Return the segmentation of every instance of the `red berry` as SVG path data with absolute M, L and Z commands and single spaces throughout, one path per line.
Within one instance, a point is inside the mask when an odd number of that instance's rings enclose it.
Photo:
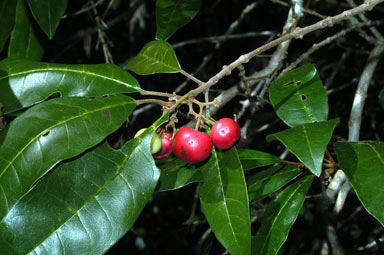
M 212 142 L 210 137 L 208 134 L 200 132 L 188 127 L 182 127 L 176 134 L 173 140 L 172 148 L 175 155 L 181 159 L 188 162 L 193 163 L 197 163 L 202 161 L 209 157 L 211 153 L 212 149 Z
M 169 156 L 172 152 L 172 143 L 171 139 L 172 137 L 172 133 L 168 132 L 165 132 L 160 135 L 160 136 L 162 140 L 162 145 L 161 150 L 157 153 L 153 155 L 155 159 L 160 159 Z
M 213 143 L 217 148 L 222 149 L 227 149 L 233 146 L 239 139 L 241 135 L 241 133 L 238 123 L 233 120 L 229 118 L 223 118 L 217 121 L 216 121 L 211 130 L 211 138 Z

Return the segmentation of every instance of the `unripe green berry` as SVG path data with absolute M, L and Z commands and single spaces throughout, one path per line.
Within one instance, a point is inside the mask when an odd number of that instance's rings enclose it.
M 151 154 L 154 154 L 160 151 L 162 147 L 162 141 L 158 134 L 156 133 L 155 132 L 152 138 L 151 145 Z M 144 128 L 142 129 L 141 129 L 135 134 L 134 138 L 138 137 L 140 135 L 147 129 Z

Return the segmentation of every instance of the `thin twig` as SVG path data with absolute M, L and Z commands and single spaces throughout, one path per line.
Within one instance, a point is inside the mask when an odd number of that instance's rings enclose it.
M 278 78 L 280 77 L 289 71 L 293 69 L 300 63 L 307 58 L 316 51 L 325 46 L 329 44 L 339 38 L 344 36 L 348 33 L 358 28 L 365 26 L 371 26 L 373 22 L 369 21 L 363 23 L 359 23 L 341 31 L 332 36 L 326 38 L 318 43 L 313 44 L 311 48 L 304 53 L 287 67 L 279 74 Z
M 189 79 L 195 82 L 200 86 L 204 83 L 203 82 L 196 78 L 192 75 L 188 73 L 182 69 L 180 71 L 181 75 L 182 74 L 188 78 Z
M 262 36 L 270 36 L 274 34 L 270 31 L 263 31 L 261 32 L 249 32 L 240 34 L 236 34 L 228 35 L 226 34 L 218 36 L 214 36 L 199 38 L 176 43 L 172 45 L 174 49 L 187 46 L 188 45 L 197 44 L 207 42 L 214 43 L 221 42 L 233 39 L 243 39 L 251 37 Z
M 303 28 L 297 27 L 294 31 L 280 37 L 246 54 L 242 55 L 236 60 L 230 64 L 226 66 L 219 72 L 208 80 L 205 84 L 189 92 L 190 96 L 195 96 L 203 92 L 207 89 L 214 85 L 220 80 L 224 77 L 230 74 L 236 68 L 240 65 L 247 63 L 254 57 L 261 53 L 266 51 L 288 40 L 293 39 L 301 39 L 307 34 L 314 31 L 328 27 L 332 26 L 336 23 L 350 18 L 362 12 L 370 10 L 375 6 L 380 3 L 384 2 L 384 0 L 370 0 L 359 6 L 349 10 L 347 10 L 337 15 L 332 17 L 328 17 L 316 23 Z

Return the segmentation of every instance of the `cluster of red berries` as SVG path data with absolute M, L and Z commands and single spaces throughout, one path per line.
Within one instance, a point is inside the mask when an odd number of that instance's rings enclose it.
M 169 156 L 173 152 L 178 157 L 186 162 L 197 163 L 202 161 L 209 157 L 211 153 L 213 144 L 220 149 L 227 149 L 233 146 L 239 139 L 241 135 L 240 129 L 237 123 L 233 120 L 229 118 L 223 118 L 217 121 L 216 121 L 211 130 L 211 135 L 198 131 L 188 127 L 182 127 L 176 134 L 171 142 L 172 133 L 168 132 L 163 132 L 160 136 L 162 143 L 161 150 L 153 155 L 155 159 L 158 159 Z

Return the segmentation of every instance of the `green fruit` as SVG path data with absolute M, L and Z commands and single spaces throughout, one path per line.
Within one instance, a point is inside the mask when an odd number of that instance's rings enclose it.
M 162 141 L 160 137 L 159 137 L 157 133 L 154 133 L 151 143 L 151 154 L 154 154 L 160 151 L 162 147 Z M 141 129 L 135 134 L 134 138 L 135 138 L 142 134 L 146 129 L 144 128 L 142 129 Z
M 160 151 L 162 147 L 162 141 L 160 137 L 159 137 L 157 133 L 154 133 L 154 135 L 151 142 L 151 154 L 154 154 Z

